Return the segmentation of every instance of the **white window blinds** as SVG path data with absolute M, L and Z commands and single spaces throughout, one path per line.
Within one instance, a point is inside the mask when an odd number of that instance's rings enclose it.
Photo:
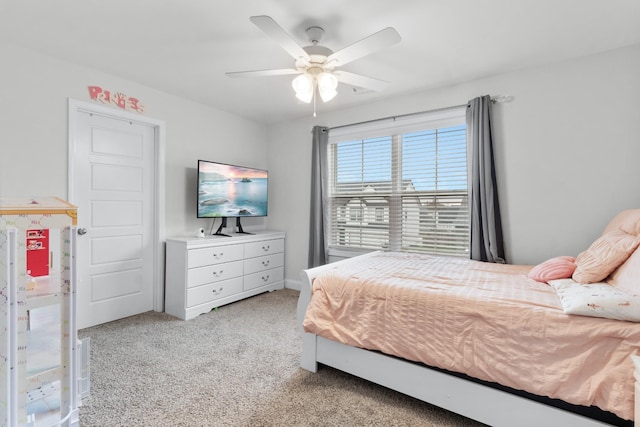
M 469 237 L 467 183 L 465 109 L 461 107 L 433 113 L 426 113 L 393 120 L 378 121 L 330 131 L 329 151 L 329 248 L 370 249 L 383 249 L 460 256 L 468 255 Z

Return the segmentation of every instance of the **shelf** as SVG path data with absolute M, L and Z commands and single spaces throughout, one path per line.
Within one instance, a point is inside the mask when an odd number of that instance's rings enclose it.
M 61 311 L 59 305 L 47 305 L 29 310 L 29 322 L 27 334 L 27 357 L 25 374 L 28 382 L 28 389 L 32 389 L 46 383 L 60 379 L 62 359 L 61 353 L 63 336 L 61 322 Z M 38 297 L 38 301 L 50 300 L 52 297 Z
M 57 366 L 57 367 L 47 369 L 39 372 L 27 372 L 27 388 L 28 392 L 42 387 L 48 384 L 54 383 L 60 379 L 63 373 L 61 367 Z
M 60 381 L 56 381 L 28 392 L 26 405 L 28 413 L 34 427 L 47 427 L 60 425 L 61 392 Z
M 34 278 L 35 288 L 26 290 L 27 304 L 27 309 L 30 310 L 50 305 L 59 304 L 63 301 L 63 293 L 60 284 L 60 280 L 54 280 L 50 276 Z
M 0 380 L 4 385 L 4 391 L 0 393 L 0 425 L 39 427 L 77 427 L 79 422 L 75 351 L 77 343 L 74 314 L 76 229 L 77 214 L 76 207 L 56 198 L 0 200 L 0 289 L 7 289 L 3 311 L 5 322 L 0 324 L 0 335 L 6 344 L 0 346 Z

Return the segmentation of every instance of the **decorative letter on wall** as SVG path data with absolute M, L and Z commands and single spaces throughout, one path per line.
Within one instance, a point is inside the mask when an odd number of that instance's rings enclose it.
M 134 111 L 141 113 L 144 111 L 144 107 L 137 98 L 131 97 L 119 92 L 112 92 L 104 89 L 98 86 L 88 86 L 90 99 L 105 104 L 112 104 L 122 109 Z

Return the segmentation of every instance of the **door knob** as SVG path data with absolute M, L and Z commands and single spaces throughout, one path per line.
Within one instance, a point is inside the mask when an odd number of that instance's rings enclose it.
M 78 235 L 83 235 L 87 233 L 87 232 L 86 228 L 79 228 L 77 231 Z

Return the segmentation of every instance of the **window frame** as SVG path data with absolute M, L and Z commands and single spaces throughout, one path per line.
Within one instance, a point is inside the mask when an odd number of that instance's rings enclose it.
M 410 197 L 437 197 L 436 192 L 420 191 L 413 194 L 401 194 L 398 187 L 402 185 L 402 177 L 398 178 L 402 170 L 402 163 L 393 165 L 391 179 L 393 188 L 389 194 L 375 194 L 385 196 L 389 206 L 387 213 L 389 240 L 388 244 L 378 248 L 362 248 L 343 246 L 340 240 L 344 240 L 344 236 L 337 235 L 334 243 L 332 233 L 333 222 L 338 215 L 338 210 L 343 209 L 349 210 L 346 203 L 336 206 L 336 216 L 333 215 L 335 200 L 344 199 L 331 193 L 332 183 L 336 182 L 337 169 L 333 170 L 336 158 L 331 158 L 335 153 L 332 147 L 340 143 L 384 137 L 392 137 L 392 156 L 402 156 L 401 141 L 397 140 L 399 135 L 405 135 L 414 132 L 442 129 L 460 125 L 466 126 L 466 105 L 427 112 L 412 114 L 350 125 L 332 129 L 329 133 L 329 143 L 327 169 L 329 189 L 326 199 L 328 204 L 327 245 L 330 260 L 339 258 L 348 257 L 376 250 L 412 251 L 402 247 L 402 217 L 408 215 L 407 211 L 402 209 L 402 199 Z M 374 207 L 371 215 L 374 219 L 372 225 L 380 224 L 378 207 Z M 467 212 L 466 236 L 466 250 L 468 254 L 469 238 L 469 225 Z M 468 178 L 469 172 L 467 163 L 467 184 L 465 197 L 467 209 L 469 191 Z M 449 254 L 435 251 L 434 254 L 443 254 L 457 256 L 464 256 L 460 253 Z M 361 217 L 366 215 L 365 208 L 361 206 Z M 468 158 L 468 143 L 465 136 L 465 142 Z

